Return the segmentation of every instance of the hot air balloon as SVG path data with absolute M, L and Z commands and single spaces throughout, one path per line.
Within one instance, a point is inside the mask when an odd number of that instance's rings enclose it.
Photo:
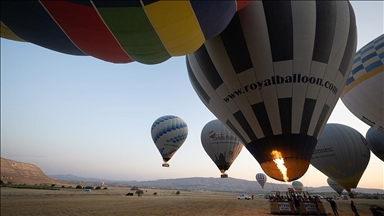
M 382 35 L 373 40 L 363 47 L 356 53 L 351 74 L 347 81 L 344 89 L 341 95 L 341 98 L 345 106 L 358 118 L 370 126 L 383 133 L 384 133 L 384 84 L 384 33 Z
M 343 190 L 345 189 L 342 187 L 330 178 L 327 178 L 327 181 L 328 185 L 340 195 L 341 195 Z
M 1 1 L 1 37 L 14 40 L 25 41 L 56 51 L 73 55 L 89 55 L 112 63 L 125 63 L 135 61 L 147 64 L 154 64 L 163 62 L 173 56 L 181 56 L 195 51 L 208 39 L 218 35 L 227 25 L 236 11 L 248 4 L 249 0 L 207 1 L 141 1 L 137 0 L 123 1 L 92 1 L 37 0 L 33 1 Z
M 171 115 L 167 115 L 159 118 L 154 122 L 151 128 L 151 132 L 152 138 L 162 157 L 164 162 L 162 166 L 165 167 L 169 167 L 169 164 L 167 163 L 181 146 L 187 138 L 188 133 L 188 129 L 187 125 L 184 120 L 176 116 Z
M 372 152 L 374 154 L 380 159 L 384 162 L 384 134 L 373 128 L 369 128 L 366 134 L 367 145 L 368 147 Z
M 263 173 L 257 173 L 255 177 L 258 183 L 261 185 L 262 189 L 264 189 L 264 186 L 267 181 L 267 176 Z
M 293 181 L 304 175 L 309 166 L 312 154 L 318 139 L 342 91 L 352 65 L 352 59 L 356 49 L 356 28 L 354 12 L 349 2 L 345 1 L 252 1 L 249 5 L 237 12 L 227 28 L 218 36 L 206 41 L 197 51 L 187 56 L 186 61 L 190 82 L 201 100 L 213 114 L 241 139 L 248 150 L 260 164 L 265 174 L 278 181 Z
M 302 183 L 303 182 L 297 181 L 293 181 L 292 183 L 292 187 L 296 190 L 294 191 L 302 192 L 304 187 Z
M 232 133 L 218 120 L 212 120 L 205 125 L 202 130 L 201 135 L 201 142 L 205 151 L 213 161 L 219 169 L 221 173 L 221 178 L 227 178 L 228 176 L 224 171 L 228 170 L 241 151 L 243 145 L 239 139 Z
M 311 164 L 317 169 L 323 173 L 349 192 L 350 192 L 351 188 L 356 188 L 360 179 L 364 172 L 369 162 L 370 156 L 370 150 L 368 149 L 366 140 L 358 131 L 348 126 L 340 124 L 326 124 L 323 132 L 322 133 L 312 157 Z

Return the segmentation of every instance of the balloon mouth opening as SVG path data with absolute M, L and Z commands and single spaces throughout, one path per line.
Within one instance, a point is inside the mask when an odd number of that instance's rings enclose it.
M 271 160 L 267 161 L 264 162 L 260 164 L 264 172 L 270 177 L 276 180 L 284 182 L 288 182 L 296 180 L 302 177 L 306 172 L 309 166 L 310 162 L 309 160 L 298 158 L 290 158 L 276 157 Z

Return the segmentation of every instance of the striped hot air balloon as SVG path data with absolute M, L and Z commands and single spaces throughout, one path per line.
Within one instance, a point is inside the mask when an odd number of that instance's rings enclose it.
M 375 155 L 381 160 L 384 162 L 384 133 L 379 132 L 379 131 L 374 128 L 371 127 L 367 132 L 366 135 L 367 145 L 368 147 L 372 152 Z
M 317 169 L 323 173 L 349 192 L 351 191 L 351 188 L 356 188 L 370 160 L 370 151 L 367 146 L 367 142 L 363 135 L 362 135 L 356 130 L 348 126 L 340 124 L 333 124 L 327 123 L 318 142 L 315 150 L 312 155 L 311 164 Z
M 201 142 L 204 149 L 209 156 L 217 166 L 221 173 L 221 178 L 225 178 L 229 176 L 225 173 L 230 167 L 237 157 L 241 151 L 243 146 L 239 138 L 238 138 L 230 131 L 217 119 L 209 122 L 203 127 L 201 134 Z
M 384 134 L 384 57 L 384 33 L 364 46 L 356 53 L 351 74 L 347 81 L 341 96 L 342 101 L 347 108 L 358 118 L 370 126 L 376 129 Z
M 192 0 L 178 1 L 143 0 L 115 1 L 102 1 L 92 0 L 84 1 L 48 0 L 32 1 L 1 1 L 1 37 L 21 41 L 27 41 L 46 48 L 71 55 L 89 55 L 112 63 L 125 63 L 135 61 L 147 64 L 154 64 L 163 62 L 173 56 L 181 56 L 192 52 L 199 48 L 206 40 L 218 35 L 227 25 L 236 11 L 248 4 L 249 0 L 203 1 Z
M 267 181 L 267 176 L 263 173 L 257 173 L 255 177 L 257 182 L 261 185 L 262 189 L 264 189 L 265 184 Z
M 151 132 L 152 138 L 163 159 L 164 163 L 163 162 L 163 167 L 169 167 L 168 161 L 171 159 L 176 152 L 182 145 L 186 139 L 188 134 L 188 129 L 187 125 L 184 120 L 176 116 L 171 115 L 167 115 L 159 118 L 154 122 L 151 128 Z
M 302 183 L 303 182 L 297 181 L 293 181 L 292 183 L 292 187 L 296 190 L 294 191 L 302 192 L 304 187 Z
M 215 116 L 240 138 L 246 147 L 259 163 L 266 174 L 274 179 L 282 181 L 292 181 L 301 177 L 308 169 L 314 148 L 321 133 L 338 100 L 350 72 L 357 39 L 355 18 L 353 9 L 348 1 L 295 1 L 253 1 L 243 9 L 236 13 L 229 25 L 220 35 L 207 41 L 194 53 L 187 55 L 186 63 L 191 84 L 202 101 Z
M 340 195 L 341 195 L 343 190 L 345 189 L 342 187 L 330 178 L 327 178 L 327 182 L 330 187 Z

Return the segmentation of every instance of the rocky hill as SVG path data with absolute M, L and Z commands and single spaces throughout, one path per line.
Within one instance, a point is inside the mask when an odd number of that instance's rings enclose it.
M 29 185 L 34 184 L 50 184 L 55 183 L 55 179 L 50 178 L 42 172 L 40 168 L 35 165 L 16 161 L 3 158 L 1 158 L 1 180 L 5 183 L 20 184 L 24 184 L 24 183 Z

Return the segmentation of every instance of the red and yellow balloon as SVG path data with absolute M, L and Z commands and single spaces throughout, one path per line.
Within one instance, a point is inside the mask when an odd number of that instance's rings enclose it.
M 73 55 L 89 55 L 112 63 L 125 63 L 136 61 L 146 64 L 155 64 L 163 62 L 173 56 L 180 56 L 188 54 L 198 49 L 206 40 L 218 35 L 228 24 L 236 11 L 248 4 L 249 0 L 211 1 L 198 1 L 194 0 L 176 1 L 155 0 L 103 1 L 92 0 L 86 1 L 49 0 L 31 1 L 1 1 L 1 37 L 14 40 L 25 41 L 56 51 Z

